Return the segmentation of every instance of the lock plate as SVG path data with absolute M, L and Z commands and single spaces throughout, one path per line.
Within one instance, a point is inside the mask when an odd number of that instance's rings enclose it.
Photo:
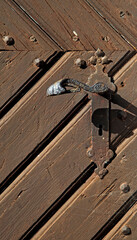
M 86 84 L 72 78 L 63 79 L 58 81 L 52 85 L 47 89 L 47 96 L 52 95 L 58 95 L 67 92 L 77 92 L 83 90 L 87 92 L 89 99 L 92 99 L 91 127 L 91 146 L 87 149 L 87 154 L 92 160 L 96 165 L 95 171 L 99 176 L 102 179 L 106 174 L 108 172 L 105 166 L 114 155 L 113 151 L 109 147 L 109 141 L 110 137 L 109 124 L 110 103 L 111 95 L 115 93 L 116 89 L 115 85 L 113 83 L 106 73 L 103 72 L 104 65 L 102 63 L 102 54 L 105 54 L 100 50 L 95 51 L 96 60 L 96 64 L 95 69 L 96 71 L 88 77 L 88 80 Z M 67 90 L 67 86 L 75 88 Z M 90 63 L 86 64 L 90 67 Z
M 92 100 L 92 104 L 91 123 L 91 146 L 87 151 L 87 155 L 92 158 L 92 161 L 96 164 L 97 168 L 96 167 L 95 172 L 100 176 L 98 177 L 103 178 L 106 174 L 108 172 L 106 168 L 104 168 L 105 164 L 107 164 L 114 154 L 112 150 L 109 147 L 110 132 L 109 129 L 109 123 L 110 115 L 109 117 L 110 109 L 110 103 L 111 93 L 112 89 L 114 93 L 115 89 L 115 85 L 111 82 L 109 77 L 108 76 L 108 75 L 103 72 L 103 66 L 97 64 L 96 67 L 96 72 L 93 74 L 89 76 L 87 84 L 89 85 L 101 80 L 102 82 L 111 88 L 111 91 L 107 93 L 107 97 L 106 99 L 104 95 L 96 94 L 89 94 L 89 98 L 93 99 Z

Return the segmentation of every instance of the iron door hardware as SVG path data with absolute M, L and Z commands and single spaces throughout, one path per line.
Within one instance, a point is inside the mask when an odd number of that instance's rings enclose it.
M 92 160 L 96 165 L 95 173 L 98 174 L 101 179 L 105 176 L 108 171 L 105 167 L 105 164 L 108 163 L 113 156 L 114 155 L 113 151 L 109 147 L 109 119 L 110 103 L 111 95 L 116 92 L 116 87 L 107 74 L 103 72 L 103 66 L 102 59 L 106 57 L 102 51 L 99 49 L 95 52 L 95 56 L 92 56 L 87 64 L 91 63 L 95 65 L 96 69 L 95 73 L 90 75 L 86 84 L 72 78 L 68 78 L 60 80 L 56 82 L 47 89 L 47 96 L 63 94 L 69 92 L 78 92 L 82 90 L 88 92 L 88 96 L 91 101 L 92 108 L 91 119 L 91 146 L 87 150 L 87 156 L 92 159 Z M 66 88 L 69 87 L 69 89 Z

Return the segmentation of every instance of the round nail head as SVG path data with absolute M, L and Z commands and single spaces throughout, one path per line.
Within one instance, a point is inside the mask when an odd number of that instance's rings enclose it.
M 74 35 L 72 39 L 73 39 L 74 42 L 77 42 L 79 39 L 80 38 L 76 35 Z
M 102 50 L 98 48 L 96 52 L 95 53 L 96 56 L 99 57 L 103 57 L 105 54 Z
M 34 60 L 34 65 L 38 67 L 42 67 L 44 63 L 44 61 L 38 58 Z
M 31 35 L 33 36 L 30 36 L 30 41 L 33 42 L 37 42 L 37 38 L 36 40 L 35 36 Z
M 87 152 L 87 156 L 90 158 L 93 157 L 94 153 L 93 155 L 93 151 L 92 147 L 90 148 L 88 148 L 86 154 Z
M 103 58 L 102 56 L 102 64 L 106 64 L 110 62 L 109 61 L 107 57 L 108 56 L 104 56 Z
M 81 68 L 83 68 L 87 65 L 86 64 L 85 60 L 80 59 L 82 58 L 77 58 L 74 63 L 75 63 L 75 65 Z
M 10 45 L 9 46 L 14 44 L 15 43 L 14 39 L 10 36 L 5 36 L 4 35 L 3 40 L 6 44 L 6 45 Z
M 121 230 L 123 231 L 121 232 L 125 235 L 127 235 L 131 234 L 131 230 L 128 226 L 124 225 L 126 226 L 123 226 Z
M 93 56 L 88 60 L 88 64 L 91 64 L 96 65 L 97 59 L 95 56 Z
M 130 189 L 129 185 L 125 182 L 124 184 L 123 182 L 120 186 L 120 190 L 124 193 L 126 193 L 130 191 Z

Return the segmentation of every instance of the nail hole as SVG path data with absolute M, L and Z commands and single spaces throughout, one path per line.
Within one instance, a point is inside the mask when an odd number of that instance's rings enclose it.
M 123 81 L 120 83 L 121 87 L 124 87 L 124 82 Z
M 99 125 L 99 129 L 98 132 L 99 136 L 102 136 L 102 125 Z
M 122 11 L 120 11 L 120 17 L 124 17 L 125 13 Z

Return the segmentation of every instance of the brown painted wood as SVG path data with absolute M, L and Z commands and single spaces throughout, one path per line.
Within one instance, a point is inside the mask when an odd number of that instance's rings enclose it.
M 118 155 L 108 167 L 109 172 L 103 180 L 99 179 L 96 175 L 95 179 L 92 175 L 87 184 L 85 182 L 84 190 L 80 188 L 76 195 L 66 203 L 66 208 L 64 205 L 59 211 L 51 220 L 50 218 L 50 224 L 48 223 L 35 235 L 33 239 L 55 239 L 76 239 L 83 240 L 96 239 L 100 239 L 103 237 L 94 238 L 94 236 L 110 219 L 121 207 L 136 191 L 136 185 L 135 183 L 137 175 L 136 171 L 137 161 L 136 153 L 137 137 L 137 131 L 135 131 L 133 136 L 124 142 L 120 147 L 117 152 Z M 123 182 L 127 182 L 130 187 L 130 192 L 124 193 L 120 190 L 120 186 Z M 122 161 L 123 154 L 126 156 L 126 160 Z M 133 201 L 135 201 L 135 197 L 133 197 Z
M 37 22 L 41 26 L 43 30 L 47 32 L 53 40 L 59 44 L 63 49 L 72 50 L 76 49 L 81 50 L 91 50 L 99 48 L 106 50 L 119 50 L 130 49 L 130 45 L 125 41 L 106 23 L 104 19 L 97 14 L 85 1 L 81 0 L 77 0 L 73 1 L 73 0 L 58 1 L 46 0 L 48 1 L 43 0 L 39 1 L 33 0 L 26 1 L 22 0 L 16 0 L 17 3 Z M 78 34 L 79 40 L 78 42 L 73 41 L 73 35 L 74 37 L 73 30 Z M 109 41 L 104 41 L 103 39 L 104 35 L 108 37 Z
M 34 59 L 39 58 L 45 61 L 55 52 L 51 51 L 46 51 L 48 52 L 42 51 L 1 51 L 0 54 L 0 72 L 1 76 L 0 87 L 0 106 L 1 108 L 4 104 L 6 102 L 19 90 L 32 75 L 36 72 L 38 72 L 39 68 L 38 67 L 34 65 Z
M 137 48 L 137 2 L 136 0 L 129 0 L 121 1 L 117 0 L 113 1 L 109 0 L 102 1 L 98 0 L 86 0 L 92 5 L 89 5 L 96 9 L 109 24 L 118 31 L 120 35 L 128 41 L 132 45 L 136 48 Z M 102 36 L 104 37 L 104 42 L 106 36 Z
M 1 218 L 1 224 L 0 228 L 1 235 L 1 239 L 19 239 L 22 235 L 52 204 L 62 193 L 81 173 L 90 163 L 89 159 L 86 155 L 86 150 L 90 144 L 90 120 L 91 102 L 89 102 L 80 112 L 56 138 L 50 143 L 48 147 L 43 150 L 40 154 L 16 180 L 16 184 L 12 183 L 10 187 L 1 196 L 0 212 Z
M 49 39 L 48 38 L 44 33 L 40 32 L 38 28 L 35 25 L 35 24 L 30 21 L 28 21 L 27 17 L 19 11 L 17 7 L 13 4 L 11 6 L 11 0 L 10 2 L 2 0 L 0 2 L 0 9 L 2 10 L 0 16 L 0 50 L 21 50 L 19 51 L 26 50 L 34 50 L 36 51 L 44 49 L 45 50 L 59 49 L 59 47 Z M 4 35 L 9 35 L 14 38 L 15 43 L 13 46 L 9 46 L 5 44 L 5 43 L 2 39 Z M 37 39 L 34 42 L 30 40 L 31 35 L 32 36 L 33 36 Z
M 0 178 L 2 182 L 27 156 L 49 133 L 72 109 L 87 93 L 66 94 L 59 96 L 46 98 L 46 89 L 53 83 L 61 78 L 70 77 L 81 81 L 86 82 L 90 74 L 95 71 L 95 67 L 88 67 L 85 69 L 81 69 L 74 65 L 74 60 L 80 57 L 86 60 L 91 56 L 92 52 L 76 52 L 74 53 L 66 53 L 51 70 L 46 73 L 39 81 L 5 116 L 1 121 L 0 139 L 2 143 L 0 149 L 1 153 L 2 153 L 0 158 L 1 172 Z M 108 57 L 112 60 L 111 66 L 116 62 L 120 56 L 121 59 L 121 53 L 119 54 L 117 52 L 113 52 L 107 53 Z M 122 51 L 123 55 L 125 55 L 126 51 Z M 110 69 L 110 65 L 108 65 L 108 72 Z M 16 145 L 16 151 L 14 150 Z
M 132 240 L 136 240 L 137 236 L 137 204 L 135 204 L 127 213 L 119 222 L 110 232 L 104 239 L 104 240 L 108 240 L 112 239 L 115 240 L 124 238 L 124 237 L 129 240 L 132 239 Z M 122 231 L 122 230 L 124 226 L 126 226 L 130 228 L 131 230 L 131 234 L 125 236 Z

